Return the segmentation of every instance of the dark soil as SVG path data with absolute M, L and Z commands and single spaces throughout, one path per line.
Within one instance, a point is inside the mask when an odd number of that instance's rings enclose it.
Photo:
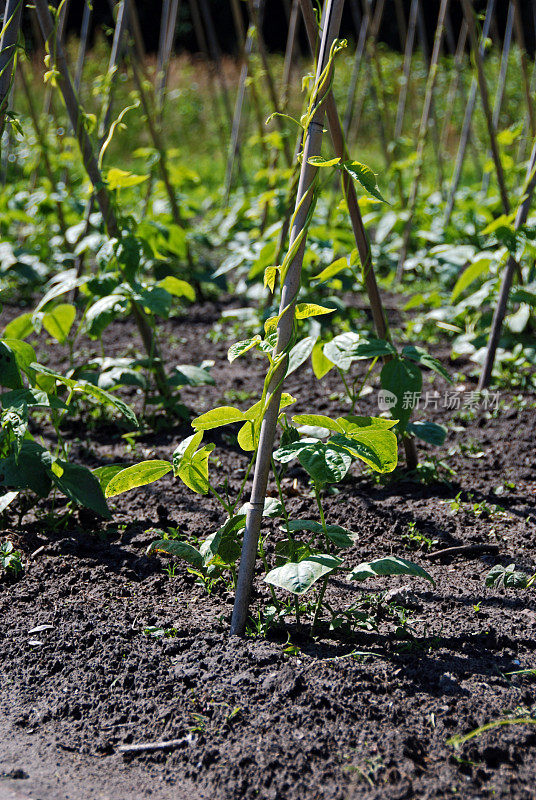
M 213 500 L 194 495 L 172 477 L 115 499 L 113 521 L 100 522 L 84 510 L 68 513 L 61 501 L 42 503 L 17 525 L 16 506 L 5 515 L 7 534 L 23 552 L 27 570 L 17 582 L 0 581 L 0 797 L 69 800 L 163 798 L 268 798 L 289 800 L 369 798 L 533 798 L 536 775 L 536 730 L 529 724 L 507 726 L 478 736 L 456 751 L 446 740 L 493 720 L 536 716 L 536 678 L 508 673 L 536 666 L 536 611 L 532 590 L 488 590 L 483 580 L 492 565 L 513 563 L 530 574 L 536 571 L 534 540 L 536 513 L 536 471 L 534 465 L 535 397 L 502 394 L 498 413 L 434 410 L 430 416 L 451 425 L 447 443 L 439 450 L 423 445 L 423 458 L 439 457 L 456 473 L 416 484 L 401 476 L 382 486 L 355 465 L 350 478 L 325 500 L 328 520 L 359 532 L 360 540 L 345 558 L 349 564 L 392 553 L 418 561 L 434 576 L 436 588 L 417 580 L 388 607 L 373 600 L 376 593 L 410 584 L 402 578 L 372 580 L 360 587 L 335 579 L 325 596 L 330 606 L 342 609 L 363 598 L 378 622 L 378 630 L 357 630 L 351 638 L 330 633 L 326 625 L 313 640 L 288 617 L 286 629 L 243 640 L 228 637 L 232 595 L 220 584 L 208 595 L 181 563 L 168 575 L 169 561 L 144 555 L 156 527 L 177 526 L 186 537 L 205 536 L 223 519 Z M 213 344 L 206 336 L 221 310 L 208 304 L 164 326 L 168 364 L 197 363 L 212 357 L 216 386 L 184 389 L 182 401 L 197 413 L 219 403 L 252 405 L 260 384 L 264 362 L 247 356 L 230 367 L 225 360 L 226 343 Z M 168 457 L 189 430 L 163 418 L 158 431 L 142 435 L 128 452 L 118 424 L 85 416 L 66 426 L 72 459 L 88 465 Z M 297 397 L 296 410 L 337 415 L 346 411 L 337 374 L 317 383 L 307 365 L 289 379 L 288 390 Z M 212 469 L 236 488 L 245 464 L 230 431 L 217 439 L 220 461 Z M 284 483 L 293 517 L 316 517 L 305 473 L 295 468 Z M 107 355 L 125 355 L 137 344 L 127 323 L 109 329 L 105 340 Z M 428 559 L 429 552 L 460 544 L 494 544 L 497 553 L 471 553 L 444 559 Z M 120 745 L 180 739 L 176 749 L 155 754 L 122 755 Z M 270 601 L 260 565 L 253 614 Z M 431 544 L 408 539 L 410 521 Z M 363 401 L 360 413 L 375 413 L 375 393 Z M 461 491 L 461 508 L 452 514 L 451 502 Z M 128 390 L 124 395 L 139 409 L 141 399 Z M 83 360 L 94 346 L 86 341 L 78 357 Z M 280 534 L 272 522 L 270 551 Z M 153 627 L 167 630 L 160 638 L 146 630 Z M 40 624 L 52 627 L 31 634 Z M 468 372 L 461 361 L 453 369 Z

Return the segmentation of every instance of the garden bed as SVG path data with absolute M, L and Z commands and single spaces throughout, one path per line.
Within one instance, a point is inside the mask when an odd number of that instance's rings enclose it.
M 508 674 L 535 667 L 536 613 L 532 590 L 485 588 L 486 573 L 497 563 L 535 573 L 536 472 L 534 468 L 535 396 L 501 393 L 499 412 L 434 410 L 426 416 L 450 426 L 447 440 L 441 451 L 424 444 L 422 450 L 443 459 L 454 475 L 431 462 L 427 481 L 391 480 L 382 485 L 357 469 L 324 501 L 328 520 L 360 533 L 348 563 L 391 554 L 410 558 L 429 570 L 437 586 L 401 578 L 373 579 L 358 588 L 341 579 L 332 580 L 325 598 L 331 607 L 344 608 L 360 599 L 379 629 L 356 631 L 351 637 L 321 627 L 313 640 L 292 618 L 265 636 L 228 637 L 233 595 L 218 584 L 209 595 L 182 563 L 167 571 L 170 561 L 145 555 L 156 528 L 176 527 L 187 536 L 206 535 L 223 520 L 217 506 L 170 477 L 112 500 L 113 520 L 100 521 L 85 509 L 67 515 L 60 500 L 42 504 L 18 523 L 15 511 L 8 511 L 6 533 L 23 553 L 28 568 L 18 582 L 0 582 L 0 741 L 0 791 L 35 798 L 179 798 L 330 798 L 533 798 L 536 773 L 536 729 L 525 723 L 483 733 L 456 750 L 447 740 L 495 720 L 534 717 L 535 676 Z M 189 387 L 181 392 L 183 402 L 198 414 L 222 402 L 250 406 L 261 384 L 264 363 L 248 356 L 229 367 L 225 359 L 228 343 L 207 338 L 222 309 L 207 303 L 161 327 L 165 362 L 170 365 L 214 359 L 215 386 Z M 66 431 L 73 459 L 90 467 L 121 461 L 170 457 L 177 443 L 192 431 L 161 417 L 155 430 L 133 440 L 128 454 L 120 427 L 98 420 L 75 420 Z M 307 365 L 291 376 L 285 388 L 297 398 L 296 413 L 346 414 L 339 377 L 331 373 L 319 383 Z M 216 473 L 238 486 L 246 462 L 227 431 L 218 438 Z M 283 484 L 294 517 L 315 515 L 306 473 L 297 467 Z M 134 332 L 130 323 L 113 323 L 105 333 L 106 355 L 123 355 L 132 347 Z M 134 754 L 120 753 L 120 746 L 178 740 L 172 750 Z M 482 551 L 434 557 L 433 552 L 458 545 L 479 545 Z M 359 413 L 377 413 L 376 391 L 364 400 Z M 410 586 L 410 592 L 392 593 L 390 603 L 377 601 L 377 593 Z M 269 592 L 259 578 L 252 613 Z M 82 343 L 77 363 L 92 351 L 92 342 Z M 463 374 L 468 365 L 458 362 L 454 368 Z M 465 392 L 477 388 L 468 377 Z M 136 407 L 134 391 L 124 395 Z

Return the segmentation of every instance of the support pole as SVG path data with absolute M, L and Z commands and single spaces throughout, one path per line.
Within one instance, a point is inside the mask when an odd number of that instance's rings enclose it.
M 415 168 L 408 206 L 409 215 L 404 229 L 402 246 L 396 273 L 397 282 L 401 280 L 405 264 L 417 201 L 419 188 L 424 164 L 424 152 L 433 99 L 433 94 L 436 82 L 438 61 L 444 33 L 444 22 L 449 0 L 441 0 L 432 55 L 429 68 L 424 102 L 418 136 Z
M 9 96 L 13 78 L 16 53 L 21 22 L 23 0 L 7 0 L 6 8 L 4 13 L 3 32 L 0 42 L 0 138 L 4 129 L 6 116 L 9 109 Z
M 453 210 L 457 191 L 460 181 L 471 129 L 472 120 L 476 103 L 478 87 L 478 81 L 476 76 L 473 76 L 467 101 L 459 144 L 445 212 L 444 223 L 445 227 L 449 225 Z M 479 53 L 483 57 L 493 15 L 495 4 L 495 0 L 488 0 L 487 8 L 483 26 L 479 49 Z M 467 20 L 465 20 L 467 26 Z
M 504 273 L 496 308 L 495 308 L 484 362 L 477 389 L 481 391 L 488 387 L 490 383 L 501 332 L 514 275 L 518 265 L 514 257 L 510 255 Z M 518 208 L 515 221 L 516 232 L 526 222 L 529 212 L 536 184 L 536 138 L 533 145 L 527 172 L 522 202 Z
M 247 516 L 231 625 L 231 634 L 244 635 L 254 575 L 260 529 L 282 390 L 282 385 L 288 361 L 285 356 L 270 381 L 268 406 L 262 423 L 251 496 Z M 290 239 L 290 247 L 301 237 L 301 241 L 287 271 L 281 293 L 280 314 L 277 343 L 274 349 L 274 357 L 285 352 L 291 341 L 294 328 L 294 311 L 301 280 L 301 271 L 306 241 L 307 220 L 313 199 L 313 194 L 317 168 L 309 163 L 310 157 L 320 154 L 322 141 L 324 114 L 323 97 L 317 97 L 316 102 L 316 112 L 309 124 L 304 143 L 302 164 L 293 224 Z M 344 0 L 326 0 L 322 24 L 322 36 L 316 75 L 318 79 L 327 65 L 331 46 L 339 32 Z

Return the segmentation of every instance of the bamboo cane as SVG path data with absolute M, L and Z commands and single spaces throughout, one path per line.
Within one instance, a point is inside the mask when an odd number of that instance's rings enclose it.
M 57 198 L 55 202 L 60 230 L 64 236 L 66 228 L 62 204 L 58 196 L 58 189 L 57 184 L 48 154 L 48 147 L 46 139 L 41 129 L 39 117 L 35 105 L 31 87 L 27 78 L 25 66 L 22 59 L 19 62 L 19 73 L 26 98 L 30 115 L 43 162 L 46 174 L 51 185 L 52 191 L 56 194 Z
M 407 98 L 410 84 L 411 72 L 411 67 L 415 36 L 419 0 L 412 0 L 408 22 L 408 26 L 405 44 L 402 81 L 399 94 L 395 123 L 393 142 L 395 161 L 398 157 L 399 151 L 400 139 L 402 135 Z M 399 193 L 402 204 L 405 205 L 405 201 L 401 174 L 398 170 L 398 177 Z
M 445 212 L 444 223 L 444 227 L 448 226 L 453 211 L 455 199 L 461 177 L 467 147 L 469 140 L 472 121 L 476 102 L 478 87 L 478 81 L 475 75 L 473 76 L 468 96 L 459 144 Z M 483 57 L 485 50 L 485 45 L 489 32 L 495 4 L 495 0 L 488 0 L 487 8 L 483 26 L 479 50 L 480 53 Z M 467 20 L 465 20 L 467 26 Z
M 9 108 L 9 95 L 14 73 L 17 46 L 21 23 L 23 0 L 7 0 L 4 16 L 2 35 L 0 41 L 0 138 L 4 130 L 5 121 Z
M 528 72 L 527 57 L 525 41 L 521 11 L 518 0 L 512 0 L 514 7 L 514 21 L 516 37 L 520 52 L 520 63 L 526 102 L 530 127 L 530 132 L 532 139 L 536 134 L 536 121 L 533 102 L 531 94 L 530 81 Z
M 526 156 L 527 131 L 530 124 L 529 113 L 527 108 L 524 120 L 517 156 L 518 163 L 524 161 Z M 536 61 L 534 61 L 532 71 L 530 85 L 530 93 L 532 97 L 536 91 Z M 531 7 L 532 5 L 533 31 L 536 36 L 536 0 L 532 0 Z
M 352 72 L 346 105 L 346 111 L 343 124 L 344 137 L 347 138 L 352 120 L 354 107 L 355 95 L 363 62 L 363 57 L 365 49 L 367 37 L 371 23 L 371 0 L 365 0 L 364 13 L 361 22 Z
M 231 625 L 231 634 L 244 635 L 254 574 L 259 535 L 282 389 L 282 384 L 287 365 L 287 358 L 283 358 L 271 381 L 269 391 L 269 404 L 262 423 L 251 496 L 247 517 Z M 301 236 L 301 241 L 287 271 L 282 289 L 277 343 L 275 349 L 275 356 L 284 353 L 290 344 L 294 327 L 294 307 L 300 284 L 308 215 L 313 201 L 313 190 L 317 169 L 308 162 L 312 156 L 320 154 L 323 131 L 324 109 L 319 96 L 316 112 L 308 127 L 304 143 L 302 164 L 294 220 L 290 237 L 291 247 Z M 318 81 L 328 62 L 330 50 L 339 30 L 344 0 L 327 0 L 324 11 L 322 37 L 316 75 Z
M 291 9 L 287 39 L 286 43 L 282 82 L 281 106 L 285 108 L 288 101 L 292 76 L 292 70 L 299 26 L 299 0 L 293 0 Z
M 375 87 L 372 77 L 371 59 L 372 55 L 375 51 L 376 44 L 385 8 L 385 0 L 377 0 L 373 18 L 370 24 L 370 34 L 364 44 L 364 62 L 369 74 L 369 88 L 374 102 L 377 98 L 375 96 Z M 354 116 L 354 121 L 352 127 L 352 139 L 355 140 L 359 129 L 365 101 L 367 95 L 366 91 L 362 91 L 359 100 Z M 379 115 L 379 131 L 383 154 L 387 164 L 389 157 L 386 149 L 387 144 L 383 120 Z M 375 102 L 373 107 L 378 108 Z
M 75 135 L 79 144 L 85 169 L 94 189 L 106 228 L 110 236 L 120 238 L 120 229 L 111 200 L 104 182 L 94 153 L 92 144 L 84 124 L 80 106 L 70 76 L 62 44 L 58 37 L 54 37 L 54 25 L 46 0 L 34 0 L 36 10 L 44 40 L 51 43 L 51 51 L 54 67 L 58 70 L 57 81 Z M 167 398 L 171 396 L 158 346 L 148 319 L 143 308 L 132 298 L 131 305 L 134 318 L 147 353 L 155 368 L 155 378 L 161 394 Z
M 83 71 L 83 68 L 86 55 L 92 12 L 93 8 L 91 0 L 85 0 L 81 30 L 79 46 L 77 63 L 74 81 L 74 87 L 76 92 L 79 93 Z
M 460 86 L 460 78 L 463 67 L 465 49 L 468 31 L 466 22 L 463 19 L 460 28 L 459 35 L 455 53 L 452 73 L 447 94 L 446 108 L 440 138 L 440 148 L 442 152 L 446 152 L 450 126 L 454 110 L 456 95 Z
M 518 265 L 514 257 L 510 255 L 504 272 L 497 304 L 495 308 L 484 362 L 478 385 L 480 391 L 486 389 L 490 383 L 503 323 L 506 312 L 508 299 L 514 276 L 514 272 L 518 269 Z M 522 201 L 517 210 L 515 221 L 515 229 L 518 230 L 527 220 L 536 184 L 536 138 L 533 145 L 526 177 L 524 190 L 522 196 Z
M 473 9 L 470 0 L 462 0 L 465 18 L 467 22 L 472 49 L 476 65 L 479 91 L 489 136 L 492 155 L 503 208 L 505 214 L 510 213 L 510 204 L 506 187 L 504 174 L 496 137 L 485 76 L 483 68 L 483 61 L 478 43 Z
M 406 259 L 417 201 L 419 188 L 422 175 L 424 160 L 424 151 L 437 73 L 438 62 L 444 31 L 444 22 L 449 0 L 441 0 L 432 55 L 429 68 L 423 108 L 419 130 L 414 175 L 408 205 L 408 218 L 405 225 L 401 250 L 396 275 L 397 281 L 401 280 Z
M 512 0 L 509 4 L 501 57 L 500 70 L 494 103 L 493 114 L 493 126 L 496 131 L 498 128 L 506 81 L 512 36 L 513 25 L 515 13 L 515 8 Z M 482 182 L 482 191 L 485 196 L 489 188 L 490 178 L 490 171 L 485 171 Z M 488 151 L 487 159 L 491 158 L 491 153 Z

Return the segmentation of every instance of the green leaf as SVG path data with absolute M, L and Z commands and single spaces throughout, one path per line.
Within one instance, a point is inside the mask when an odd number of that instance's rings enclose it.
M 272 570 L 265 576 L 264 581 L 274 586 L 285 589 L 293 594 L 299 595 L 303 594 L 318 580 L 331 572 L 342 564 L 342 559 L 326 554 L 316 556 L 311 556 L 304 560 L 296 563 L 291 562 Z
M 286 375 L 288 376 L 295 371 L 307 360 L 313 349 L 316 339 L 312 337 L 306 337 L 295 345 L 290 351 L 287 371 Z
M 327 281 L 346 269 L 348 269 L 348 259 L 345 257 L 341 257 L 335 261 L 330 265 L 322 270 L 319 274 L 312 278 L 312 280 L 322 283 Z
M 6 388 L 15 389 L 21 389 L 23 386 L 15 354 L 11 348 L 1 340 L 0 343 L 0 384 Z
M 178 476 L 178 471 L 183 461 L 190 460 L 202 441 L 203 435 L 203 431 L 196 432 L 184 440 L 178 445 L 173 454 L 173 463 L 174 475 Z
M 529 580 L 529 575 L 522 571 L 516 570 L 514 562 L 505 567 L 499 564 L 493 567 L 488 573 L 485 580 L 485 585 L 494 588 L 526 588 Z
M 325 168 L 335 166 L 341 162 L 341 158 L 339 157 L 334 158 L 327 160 L 321 156 L 317 155 L 316 156 L 312 156 L 307 159 L 308 163 L 316 167 Z
M 113 464 L 99 467 L 92 470 L 93 475 L 97 478 L 103 492 L 105 492 L 107 485 L 114 476 L 125 469 L 125 464 Z
M 295 313 L 296 319 L 304 319 L 321 315 L 333 313 L 337 309 L 324 307 L 314 303 L 301 303 L 296 306 Z
M 403 348 L 402 355 L 404 358 L 408 358 L 423 366 L 432 370 L 444 378 L 450 383 L 452 383 L 452 379 L 445 367 L 435 358 L 430 355 L 422 348 L 412 345 L 408 345 Z
M 157 286 L 164 290 L 171 295 L 179 298 L 184 297 L 192 302 L 195 302 L 196 296 L 194 288 L 187 282 L 172 276 L 168 276 L 158 282 Z
M 225 565 L 234 564 L 240 555 L 241 547 L 241 542 L 237 535 L 245 526 L 246 520 L 246 514 L 239 514 L 229 518 L 225 524 L 207 538 L 200 547 L 200 553 L 203 558 L 203 562 L 204 566 L 208 566 L 215 561 L 216 557 Z
M 370 195 L 382 202 L 387 203 L 380 191 L 377 182 L 377 178 L 374 172 L 366 165 L 356 161 L 348 161 L 343 164 L 344 168 L 348 174 L 362 186 Z
M 156 553 L 162 553 L 182 559 L 197 569 L 203 568 L 203 558 L 200 552 L 193 546 L 185 542 L 178 540 L 171 540 L 163 539 L 151 543 L 147 551 L 147 556 Z
M 175 371 L 169 377 L 168 382 L 170 386 L 183 386 L 187 385 L 192 386 L 211 385 L 215 385 L 214 379 L 205 368 L 193 365 L 180 364 L 175 367 Z
M 374 470 L 383 474 L 393 471 L 397 465 L 398 453 L 398 447 L 396 435 L 390 430 L 363 430 L 351 435 L 337 434 L 330 439 L 330 444 L 349 453 L 352 457 L 363 461 Z
M 34 348 L 26 342 L 18 339 L 5 338 L 7 339 L 0 340 L 13 352 L 19 370 L 26 373 L 32 382 L 35 378 L 35 373 L 32 367 L 36 357 Z M 14 386 L 8 388 L 20 388 L 20 386 Z M 3 369 L 0 373 L 1 376 Z
M 229 348 L 227 357 L 230 363 L 232 362 L 253 348 L 262 341 L 262 337 L 259 334 L 249 339 L 240 341 L 234 344 Z
M 209 490 L 208 469 L 208 460 L 211 453 L 214 449 L 215 445 L 209 444 L 204 446 L 191 456 L 187 461 L 185 458 L 178 471 L 178 477 L 193 491 L 200 494 L 207 494 Z
M 308 414 L 302 414 L 300 415 L 296 415 L 291 418 L 294 425 L 299 426 L 303 425 L 308 426 L 324 428 L 334 432 L 343 432 L 343 427 L 338 420 L 334 420 L 326 415 Z
M 245 421 L 247 418 L 245 413 L 236 408 L 228 406 L 222 406 L 211 410 L 191 421 L 192 427 L 198 430 L 210 430 L 225 425 Z
M 120 313 L 124 312 L 128 305 L 127 299 L 123 296 L 116 294 L 111 294 L 99 299 L 88 308 L 84 320 L 84 328 L 87 334 L 92 338 L 99 338 L 110 322 Z
M 148 179 L 149 175 L 136 175 L 129 171 L 126 171 L 115 167 L 108 170 L 106 177 L 109 189 L 112 190 L 131 187 L 138 185 L 144 182 Z
M 351 456 L 343 450 L 332 448 L 329 443 L 326 444 L 315 440 L 315 445 L 311 444 L 301 450 L 298 454 L 298 460 L 313 480 L 319 486 L 323 486 L 330 483 L 337 483 L 343 479 L 351 466 L 352 460 Z
M 1 460 L 0 465 L 0 486 L 10 489 L 30 489 L 42 497 L 46 497 L 50 491 L 52 483 L 50 469 L 52 462 L 52 455 L 43 447 L 32 440 L 23 440 L 17 458 L 13 453 Z
M 49 334 L 61 344 L 65 344 L 72 326 L 76 317 L 76 309 L 74 305 L 70 304 L 60 304 L 54 308 L 49 312 L 45 313 L 42 318 L 42 325 Z
M 318 341 L 314 347 L 312 352 L 311 359 L 312 366 L 315 377 L 319 380 L 323 378 L 333 367 L 335 365 L 326 356 L 323 351 L 324 344 Z
M 493 259 L 490 257 L 482 257 L 477 259 L 464 270 L 458 279 L 455 285 L 450 298 L 451 303 L 454 303 L 462 293 L 469 285 L 483 274 L 488 272 L 489 267 Z
M 370 577 L 398 575 L 405 575 L 424 578 L 430 582 L 435 586 L 435 581 L 422 567 L 410 561 L 393 556 L 389 556 L 370 562 L 364 562 L 355 567 L 349 575 L 350 579 L 358 581 L 362 581 Z
M 117 473 L 109 482 L 106 487 L 105 493 L 106 497 L 113 497 L 135 488 L 149 484 L 158 480 L 172 470 L 172 463 L 162 460 L 147 460 L 126 468 Z
M 440 446 L 444 443 L 447 433 L 447 429 L 443 426 L 433 422 L 415 421 L 417 422 L 409 422 L 407 426 L 408 432 L 430 444 Z
M 102 488 L 96 476 L 88 469 L 81 465 L 69 463 L 61 460 L 57 460 L 52 471 L 52 480 L 61 491 L 71 500 L 85 507 L 106 518 L 111 517 Z M 58 467 L 62 472 L 58 475 Z
M 358 540 L 358 534 L 338 525 L 326 525 L 326 530 L 325 532 L 330 539 L 339 548 L 351 547 Z M 288 524 L 290 531 L 294 532 L 302 530 L 306 530 L 320 535 L 324 535 L 324 528 L 320 522 L 313 520 L 291 520 Z
M 400 432 L 404 431 L 411 415 L 413 408 L 412 398 L 420 393 L 422 388 L 422 375 L 418 366 L 407 359 L 394 358 L 384 364 L 381 373 L 381 384 L 383 389 L 391 392 L 396 398 L 396 403 L 391 409 L 392 417 L 398 419 Z
M 33 314 L 32 312 L 27 312 L 16 317 L 9 323 L 5 326 L 3 333 L 3 338 L 25 339 L 29 334 L 33 333 L 34 330 L 32 322 Z

